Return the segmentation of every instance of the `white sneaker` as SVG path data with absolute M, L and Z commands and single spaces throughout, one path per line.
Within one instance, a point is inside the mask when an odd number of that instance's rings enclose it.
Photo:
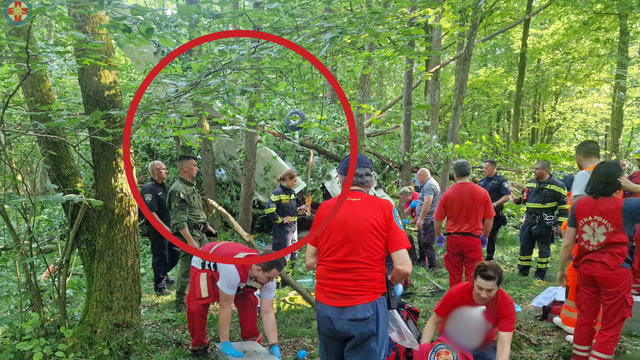
M 574 332 L 575 328 L 573 327 L 566 326 L 566 325 L 562 323 L 562 321 L 561 317 L 556 317 L 554 318 L 553 319 L 553 323 L 564 330 L 568 333 L 572 335 L 574 334 Z
M 566 341 L 570 343 L 573 343 L 573 335 L 567 335 L 565 338 Z

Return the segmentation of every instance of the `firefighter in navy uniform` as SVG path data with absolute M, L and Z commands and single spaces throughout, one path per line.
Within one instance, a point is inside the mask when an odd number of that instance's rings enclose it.
M 511 197 L 511 193 L 507 180 L 496 172 L 497 164 L 494 159 L 487 159 L 482 166 L 486 177 L 479 181 L 478 185 L 483 188 L 489 193 L 496 215 L 495 215 L 491 231 L 488 238 L 487 252 L 486 261 L 493 261 L 496 247 L 498 233 L 501 227 L 507 225 L 507 219 L 503 212 L 503 204 L 507 203 Z
M 294 188 L 297 182 L 298 175 L 295 171 L 290 169 L 285 172 L 275 180 L 282 184 L 273 191 L 265 209 L 266 216 L 274 223 L 273 228 L 272 250 L 277 251 L 284 249 L 297 241 L 297 211 L 306 209 L 306 205 L 298 208 L 295 196 Z M 285 256 L 289 261 L 287 272 L 291 273 L 294 267 L 297 256 L 297 251 Z
M 538 244 L 538 260 L 535 275 L 536 280 L 544 280 L 548 269 L 551 253 L 550 247 L 554 237 L 554 227 L 559 226 L 568 218 L 567 190 L 562 181 L 550 174 L 550 163 L 546 161 L 539 161 L 535 164 L 534 171 L 535 177 L 525 184 L 524 197 L 512 200 L 516 204 L 526 204 L 525 220 L 520 233 L 520 247 L 518 267 L 519 275 L 528 276 L 532 261 L 532 256 L 536 243 Z

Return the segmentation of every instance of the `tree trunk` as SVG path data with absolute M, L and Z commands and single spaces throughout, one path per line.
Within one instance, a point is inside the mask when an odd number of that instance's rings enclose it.
M 538 58 L 536 68 L 536 92 L 534 98 L 533 108 L 531 120 L 532 123 L 531 126 L 530 140 L 529 145 L 535 145 L 538 141 L 539 125 L 539 118 L 541 102 L 541 72 L 541 58 Z
M 201 110 L 196 110 L 199 119 L 198 126 L 204 132 L 201 137 L 202 169 L 204 193 L 206 197 L 211 199 L 217 203 L 218 199 L 217 183 L 216 170 L 217 166 L 210 136 L 210 129 L 207 115 L 201 113 L 202 103 L 198 101 L 194 101 L 194 107 Z M 220 230 L 222 225 L 220 218 L 214 213 L 208 218 L 215 230 Z
M 481 3 L 475 3 L 473 7 L 467 36 L 466 45 L 463 50 L 463 54 L 456 64 L 454 92 L 454 100 L 448 138 L 447 142 L 456 145 L 458 138 L 458 130 L 467 89 L 471 61 L 480 20 L 481 10 Z M 450 157 L 445 160 L 440 181 L 440 186 L 443 192 L 449 187 L 449 178 L 452 162 Z
M 247 118 L 245 126 L 248 128 L 245 134 L 244 156 L 243 165 L 243 178 L 241 188 L 241 193 L 239 211 L 239 224 L 247 233 L 251 233 L 252 214 L 254 190 L 254 182 L 256 167 L 257 145 L 256 120 L 252 114 Z M 252 94 L 249 103 L 248 110 L 250 113 L 255 110 L 257 94 Z M 254 83 L 254 88 L 258 88 Z
M 413 55 L 415 48 L 415 40 L 409 40 L 407 44 L 407 51 L 409 54 L 405 59 L 404 79 L 403 90 L 403 104 L 402 127 L 402 147 L 401 151 L 402 167 L 401 174 L 403 186 L 407 186 L 411 184 L 412 175 L 411 171 L 412 165 L 412 161 L 411 157 L 412 151 L 411 127 L 412 123 L 411 119 L 413 103 L 412 101 L 413 81 L 413 73 L 415 61 Z M 409 29 L 413 26 L 415 18 L 409 18 L 407 26 Z M 414 5 L 409 8 L 409 13 L 412 13 L 416 7 Z
M 69 144 L 64 141 L 66 135 L 62 127 L 44 126 L 34 126 L 34 133 L 50 136 L 38 136 L 37 141 L 41 153 L 47 166 L 47 174 L 50 182 L 58 186 L 57 190 L 66 194 L 77 194 L 83 185 L 79 169 L 73 158 Z M 25 99 L 34 99 L 27 103 L 31 121 L 35 124 L 47 124 L 53 121 L 45 112 L 50 111 L 56 100 L 47 72 L 40 70 L 29 71 L 23 64 L 17 64 L 17 68 L 23 72 L 19 74 L 20 80 L 24 79 L 21 86 Z M 27 25 L 20 27 L 12 27 L 10 35 L 23 39 L 29 46 L 29 61 L 32 66 L 41 66 L 42 60 L 37 54 L 39 53 L 35 38 Z M 28 281 L 27 286 L 32 293 L 32 302 L 42 300 L 38 292 L 34 293 L 35 289 Z M 63 207 L 71 222 L 74 217 L 74 212 L 70 211 L 71 203 L 65 203 Z M 62 313 L 67 309 L 60 309 L 62 318 L 66 317 Z M 21 51 L 20 49 L 14 49 L 15 54 Z M 32 304 L 36 313 L 38 307 Z
M 78 67 L 78 77 L 86 116 L 100 111 L 105 128 L 96 128 L 90 125 L 88 130 L 95 135 L 90 140 L 93 163 L 94 195 L 104 203 L 95 209 L 95 217 L 85 217 L 85 221 L 92 232 L 79 243 L 79 250 L 84 266 L 93 271 L 84 273 L 94 286 L 87 293 L 80 323 L 74 334 L 79 340 L 97 345 L 106 340 L 122 339 L 118 345 L 126 348 L 131 346 L 131 335 L 141 327 L 140 304 L 141 295 L 137 208 L 125 176 L 122 152 L 131 150 L 122 148 L 122 130 L 124 126 L 124 116 L 109 114 L 110 111 L 125 111 L 117 71 L 104 68 L 94 63 L 86 63 L 90 55 L 97 53 L 103 57 L 101 61 L 107 63 L 111 69 L 116 67 L 115 52 L 111 39 L 102 25 L 109 21 L 105 13 L 87 7 L 75 8 L 70 6 L 69 11 L 75 23 L 75 29 L 88 37 L 87 41 L 76 43 L 75 51 Z M 103 42 L 103 48 L 92 50 L 85 47 L 95 41 Z
M 624 107 L 626 98 L 627 86 L 627 71 L 630 60 L 629 55 L 630 32 L 628 25 L 628 20 L 630 4 L 628 0 L 618 0 L 617 3 L 619 30 L 617 60 L 615 74 L 615 80 L 613 88 L 612 102 L 609 135 L 609 153 L 607 158 L 613 158 L 617 157 L 620 151 L 620 144 L 624 123 Z
M 254 191 L 254 181 L 256 169 L 257 153 L 257 120 L 254 113 L 258 101 L 260 101 L 262 96 L 260 88 L 260 84 L 257 82 L 251 85 L 255 91 L 250 94 L 250 98 L 248 104 L 248 116 L 245 123 L 246 130 L 245 135 L 243 170 L 239 211 L 239 224 L 247 233 L 251 233 L 252 214 Z M 262 4 L 260 1 L 253 4 L 254 9 L 262 9 Z M 253 29 L 258 31 L 261 29 L 257 26 Z M 257 58 L 257 63 L 260 64 L 260 58 Z
M 366 63 L 363 67 L 360 73 L 356 98 L 356 103 L 353 108 L 358 142 L 358 153 L 364 154 L 366 149 L 365 122 L 367 119 L 365 109 L 361 107 L 369 101 L 371 92 L 371 71 L 373 64 L 373 55 L 368 55 L 368 59 Z M 365 53 L 373 53 L 375 46 L 373 42 L 369 42 L 365 44 Z M 366 4 L 370 4 L 368 0 Z
M 514 108 L 512 127 L 512 134 L 511 136 L 514 143 L 520 141 L 520 124 L 521 110 L 524 93 L 523 90 L 526 70 L 527 50 L 527 45 L 531 20 L 531 18 L 529 18 L 523 22 L 523 29 L 521 41 L 521 46 L 519 58 L 517 83 L 516 86 L 516 94 Z M 533 0 L 527 0 L 525 15 L 531 13 L 533 4 Z
M 436 70 L 431 76 L 425 89 L 425 97 L 426 101 L 431 107 L 427 112 L 427 116 L 429 123 L 429 133 L 432 143 L 437 143 L 438 139 L 438 135 L 440 108 L 440 71 Z M 431 33 L 432 33 L 430 50 L 431 54 L 431 58 L 427 61 L 426 68 L 430 69 L 434 68 L 441 63 L 442 39 L 442 29 L 440 22 L 442 15 L 442 8 L 431 26 Z M 434 5 L 438 4 L 442 4 L 443 0 L 436 0 Z

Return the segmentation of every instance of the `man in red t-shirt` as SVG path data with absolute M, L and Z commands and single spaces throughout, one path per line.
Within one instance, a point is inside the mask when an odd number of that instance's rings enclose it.
M 633 154 L 633 158 L 637 163 L 638 170 L 634 172 L 626 178 L 635 184 L 640 184 L 640 148 L 635 150 Z M 624 196 L 625 198 L 630 197 L 640 197 L 640 193 L 628 191 L 624 191 Z
M 320 358 L 324 360 L 383 360 L 388 352 L 388 311 L 385 296 L 387 279 L 385 261 L 387 254 L 391 255 L 394 267 L 389 278 L 394 285 L 400 284 L 410 274 L 412 267 L 408 252 L 410 245 L 397 212 L 392 202 L 366 194 L 374 183 L 372 163 L 365 155 L 358 155 L 354 178 L 347 199 L 334 218 L 322 232 L 307 245 L 305 263 L 307 270 L 317 270 L 315 294 L 317 302 L 316 311 Z M 337 199 L 331 199 L 322 203 L 315 216 L 311 231 L 317 227 L 334 207 Z M 339 182 L 343 185 L 348 171 L 350 155 L 341 161 L 338 171 Z
M 484 343 L 477 349 L 468 349 L 475 360 L 486 359 L 505 360 L 509 359 L 512 339 L 515 326 L 516 316 L 514 300 L 500 287 L 503 279 L 503 272 L 499 265 L 493 262 L 483 261 L 478 263 L 474 270 L 473 281 L 461 283 L 451 288 L 434 308 L 434 312 L 424 328 L 421 343 L 428 344 L 432 342 L 437 329 L 442 336 L 448 316 L 456 309 L 465 306 L 486 306 L 484 316 L 491 329 L 486 334 Z M 456 334 L 447 334 L 446 342 L 456 341 Z M 424 357 L 414 356 L 415 359 L 423 359 Z M 494 339 L 498 334 L 497 345 Z M 451 343 L 454 348 L 457 344 Z
M 449 282 L 450 288 L 463 281 L 463 267 L 467 282 L 471 280 L 471 276 L 476 264 L 482 260 L 482 248 L 488 244 L 488 236 L 491 230 L 495 213 L 490 197 L 486 190 L 469 181 L 471 169 L 470 163 L 466 160 L 458 160 L 453 165 L 453 173 L 456 183 L 442 194 L 434 215 L 435 222 L 436 242 L 438 246 L 444 247 L 445 241 L 447 251 L 444 258 L 445 267 L 449 273 Z M 444 219 L 447 219 L 446 227 L 448 238 L 446 241 L 442 231 L 442 227 Z

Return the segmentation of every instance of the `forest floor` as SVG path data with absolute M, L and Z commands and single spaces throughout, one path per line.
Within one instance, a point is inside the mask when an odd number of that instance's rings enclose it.
M 560 245 L 560 238 L 553 245 L 552 264 L 545 282 L 534 281 L 533 276 L 524 278 L 517 275 L 517 258 L 519 246 L 517 230 L 505 227 L 501 230 L 496 261 L 505 269 L 505 279 L 502 287 L 508 292 L 522 309 L 517 315 L 516 329 L 512 346 L 512 359 L 570 359 L 571 347 L 565 340 L 566 333 L 550 322 L 540 322 L 534 318 L 541 313 L 541 309 L 531 306 L 531 301 L 547 287 L 556 285 L 557 261 Z M 142 278 L 143 286 L 143 298 L 142 303 L 145 332 L 150 349 L 140 355 L 139 359 L 188 359 L 189 337 L 185 314 L 177 314 L 173 312 L 173 296 L 158 297 L 153 292 L 148 242 L 143 241 L 142 265 L 146 271 Z M 295 354 L 304 348 L 309 354 L 309 359 L 318 359 L 318 344 L 314 310 L 294 302 L 290 288 L 277 290 L 276 297 L 276 315 L 283 359 L 295 359 Z M 415 268 L 411 278 L 412 286 L 406 291 L 414 294 L 405 300 L 420 309 L 419 329 L 423 328 L 434 307 L 441 297 L 443 293 L 432 293 L 436 288 L 429 280 L 433 280 L 444 289 L 448 289 L 448 272 L 443 268 L 442 259 L 445 249 L 437 248 L 439 263 L 439 269 L 432 275 L 422 268 Z M 623 335 L 617 349 L 617 354 L 632 353 L 640 353 L 640 335 Z M 304 270 L 302 253 L 294 274 L 295 279 L 311 278 L 312 273 Z M 208 334 L 217 342 L 217 319 L 214 315 L 209 317 Z M 234 314 L 231 331 L 232 341 L 240 341 L 236 315 Z
M 534 281 L 533 277 L 523 278 L 518 276 L 516 267 L 519 244 L 517 230 L 510 226 L 501 229 L 496 260 L 505 269 L 505 279 L 502 286 L 522 309 L 517 315 L 516 329 L 512 345 L 512 359 L 570 359 L 571 347 L 564 339 L 567 334 L 552 323 L 539 321 L 534 318 L 541 313 L 541 309 L 531 306 L 531 301 L 547 287 L 556 286 L 557 261 L 560 245 L 560 238 L 552 246 L 552 259 L 546 282 Z M 141 236 L 141 272 L 142 294 L 141 309 L 144 339 L 137 339 L 139 344 L 131 354 L 116 357 L 113 351 L 107 358 L 128 358 L 137 360 L 188 359 L 190 340 L 185 313 L 174 313 L 174 295 L 161 297 L 156 295 L 153 290 L 150 246 L 147 238 Z M 318 344 L 314 309 L 306 306 L 289 287 L 276 291 L 276 316 L 283 359 L 289 360 L 294 359 L 297 352 L 303 349 L 309 353 L 309 359 L 318 359 Z M 422 329 L 442 295 L 430 281 L 434 281 L 444 289 L 448 289 L 448 273 L 443 268 L 442 259 L 445 249 L 437 248 L 439 270 L 432 274 L 421 268 L 415 268 L 411 278 L 412 285 L 406 292 L 412 295 L 405 300 L 421 310 L 418 328 Z M 15 326 L 20 320 L 18 315 L 17 292 L 0 293 L 0 313 L 4 314 L 0 319 L 0 359 L 4 359 L 15 346 Z M 78 323 L 85 291 L 83 276 L 73 276 L 68 286 L 68 309 L 71 323 Z M 623 335 L 617 349 L 617 354 L 640 354 L 640 335 Z M 208 320 L 208 334 L 212 341 L 217 342 L 217 308 L 213 305 Z M 295 269 L 294 279 L 310 279 L 314 273 L 304 270 L 304 247 Z M 12 276 L 10 265 L 0 272 L 0 287 L 9 288 Z M 231 341 L 240 341 L 237 315 L 234 311 L 231 330 Z M 55 352 L 64 341 L 64 337 L 60 339 L 41 339 Z M 2 263 L 13 265 L 9 258 L 0 254 Z M 81 352 L 73 358 L 85 359 Z M 81 266 L 76 262 L 74 269 L 81 271 Z M 23 328 L 28 333 L 29 325 L 25 324 Z M 170 275 L 175 278 L 177 268 Z M 36 358 L 26 352 L 27 358 Z M 270 235 L 262 235 L 265 240 Z

